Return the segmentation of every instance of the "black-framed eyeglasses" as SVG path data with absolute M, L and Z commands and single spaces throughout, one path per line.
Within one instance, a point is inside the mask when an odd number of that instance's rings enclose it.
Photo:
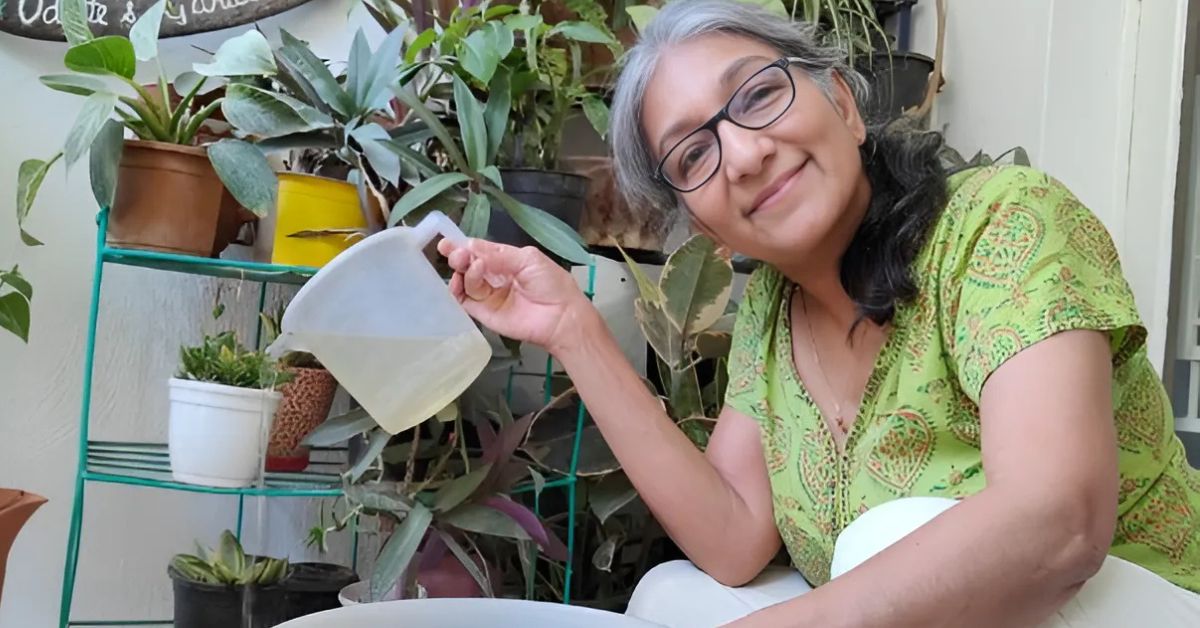
M 691 192 L 706 184 L 718 172 L 722 160 L 720 139 L 717 130 L 719 123 L 726 120 L 739 127 L 751 130 L 760 130 L 772 124 L 785 114 L 795 100 L 795 81 L 787 67 L 799 60 L 785 57 L 774 62 L 755 73 L 742 83 L 719 112 L 674 145 L 659 162 L 655 175 L 658 180 L 681 193 Z

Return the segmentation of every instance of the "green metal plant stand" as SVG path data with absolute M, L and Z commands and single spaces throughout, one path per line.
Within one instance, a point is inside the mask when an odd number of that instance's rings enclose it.
M 316 268 L 289 266 L 113 248 L 106 244 L 108 212 L 102 209 L 99 215 L 84 364 L 78 447 L 78 460 L 62 585 L 59 626 L 111 626 L 172 625 L 172 620 L 71 620 L 71 614 L 82 533 L 86 488 L 94 482 L 233 496 L 238 499 L 237 532 L 241 536 L 246 496 L 320 498 L 341 496 L 341 475 L 346 463 L 311 462 L 308 470 L 298 473 L 267 473 L 258 485 L 240 488 L 222 488 L 180 483 L 172 480 L 167 448 L 164 443 L 125 442 L 92 440 L 89 427 L 98 323 L 104 267 L 110 264 L 140 267 L 154 270 L 259 282 L 258 307 L 261 312 L 265 303 L 267 284 L 302 284 L 317 272 Z M 575 549 L 577 467 L 582 429 L 586 412 L 581 403 L 579 409 L 569 474 L 547 480 L 544 488 L 565 488 L 568 498 L 568 559 L 565 569 L 564 602 L 569 602 Z M 589 266 L 588 297 L 592 297 L 595 280 L 595 267 L 593 263 Z M 357 560 L 358 534 L 354 531 L 352 555 Z M 546 373 L 547 393 L 553 365 L 548 359 Z M 518 492 L 532 490 L 532 486 L 518 487 Z

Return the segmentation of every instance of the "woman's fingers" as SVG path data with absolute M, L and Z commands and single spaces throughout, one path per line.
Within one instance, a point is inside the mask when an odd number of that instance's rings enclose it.
M 483 259 L 475 258 L 470 264 L 464 273 L 461 273 L 463 288 L 467 297 L 473 300 L 480 301 L 486 300 L 491 296 L 493 288 L 489 281 L 485 278 L 487 261 Z

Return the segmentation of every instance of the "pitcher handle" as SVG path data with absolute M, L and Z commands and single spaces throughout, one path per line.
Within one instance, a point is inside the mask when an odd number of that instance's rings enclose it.
M 435 210 L 430 212 L 422 221 L 412 228 L 416 240 L 420 247 L 426 246 L 439 234 L 457 246 L 465 246 L 468 241 L 467 237 L 452 220 L 443 213 Z

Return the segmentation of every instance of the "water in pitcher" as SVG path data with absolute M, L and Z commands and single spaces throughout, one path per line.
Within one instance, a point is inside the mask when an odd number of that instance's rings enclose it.
M 375 337 L 339 335 L 301 334 L 304 344 L 332 373 L 336 373 L 349 394 L 388 432 L 394 434 L 410 428 L 429 418 L 456 399 L 490 359 L 490 346 L 476 341 L 477 332 L 472 328 L 469 333 L 446 337 Z

